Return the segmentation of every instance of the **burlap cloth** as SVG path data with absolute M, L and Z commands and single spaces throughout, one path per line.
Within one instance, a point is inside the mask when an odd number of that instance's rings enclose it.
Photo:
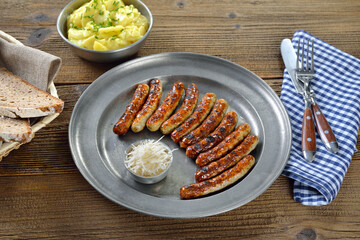
M 23 79 L 43 90 L 50 92 L 53 96 L 58 97 L 53 81 L 59 70 L 61 65 L 61 60 L 60 58 L 50 54 L 24 45 L 16 39 L 0 30 L 0 67 L 4 67 L 13 73 L 19 76 Z M 60 114 L 56 114 L 50 115 L 42 118 L 32 125 L 32 135 L 36 132 L 56 118 Z M 0 160 L 11 151 L 20 147 L 21 143 L 3 143 L 0 148 Z

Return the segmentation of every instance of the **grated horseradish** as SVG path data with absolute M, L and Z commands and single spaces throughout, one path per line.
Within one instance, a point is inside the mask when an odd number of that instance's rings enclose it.
M 125 164 L 128 169 L 134 173 L 140 176 L 147 177 L 151 177 L 156 176 L 160 174 L 166 170 L 169 166 L 171 162 L 172 155 L 172 151 L 163 144 L 159 142 L 161 138 L 156 141 L 150 139 L 144 140 L 140 142 L 135 145 L 133 144 L 130 150 L 126 153 L 126 157 Z

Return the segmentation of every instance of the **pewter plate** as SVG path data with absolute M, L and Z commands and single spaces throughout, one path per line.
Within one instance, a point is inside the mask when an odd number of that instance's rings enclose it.
M 73 111 L 69 127 L 69 138 L 72 154 L 77 167 L 88 182 L 102 194 L 111 200 L 127 208 L 149 215 L 172 218 L 190 218 L 208 216 L 225 212 L 241 206 L 253 200 L 267 189 L 277 178 L 281 173 L 287 161 L 291 145 L 291 127 L 287 113 L 276 93 L 260 78 L 248 70 L 227 60 L 211 56 L 192 53 L 161 53 L 140 58 L 124 63 L 106 72 L 92 83 L 80 97 Z M 112 131 L 113 126 L 124 111 L 132 96 L 137 84 L 146 82 L 156 77 L 162 80 L 164 90 L 163 98 L 175 81 L 182 81 L 186 85 L 193 82 L 197 84 L 200 92 L 200 97 L 207 92 L 212 92 L 228 101 L 230 110 L 236 111 L 252 128 L 252 134 L 256 134 L 259 138 L 259 144 L 252 153 L 255 157 L 256 163 L 252 170 L 242 179 L 228 188 L 208 196 L 191 200 L 182 200 L 179 196 L 179 189 L 184 185 L 195 182 L 194 177 L 197 167 L 193 160 L 187 157 L 184 150 L 172 141 L 169 136 L 165 136 L 161 141 L 166 144 L 172 149 L 180 148 L 173 152 L 173 164 L 166 178 L 160 182 L 152 185 L 145 185 L 134 181 L 124 167 L 125 150 L 133 143 L 142 139 L 158 139 L 162 136 L 160 132 L 152 132 L 145 130 L 136 134 L 129 131 L 125 136 L 117 136 Z

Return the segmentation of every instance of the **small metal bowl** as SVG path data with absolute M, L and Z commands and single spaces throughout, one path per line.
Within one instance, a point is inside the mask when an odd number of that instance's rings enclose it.
M 86 49 L 76 45 L 69 41 L 67 37 L 67 18 L 72 12 L 80 7 L 91 0 L 73 0 L 62 10 L 57 19 L 57 30 L 62 39 L 66 42 L 75 53 L 82 58 L 94 62 L 98 62 L 103 63 L 112 62 L 126 58 L 136 54 L 145 42 L 152 28 L 153 22 L 153 18 L 151 12 L 145 4 L 139 0 L 122 0 L 127 5 L 134 5 L 139 11 L 143 15 L 147 18 L 149 24 L 149 28 L 144 36 L 136 42 L 128 46 L 118 49 L 106 51 L 99 51 Z
M 167 148 L 171 155 L 170 162 L 166 170 L 165 170 L 158 175 L 149 177 L 141 176 L 137 174 L 130 170 L 126 164 L 124 162 L 125 167 L 133 178 L 136 181 L 140 183 L 147 184 L 153 184 L 159 182 L 164 179 L 167 175 L 170 168 L 172 164 L 173 160 L 172 150 L 166 145 L 160 142 L 158 143 L 161 144 L 165 147 Z M 126 158 L 128 154 L 131 150 L 132 150 L 134 146 L 136 146 L 142 142 L 147 140 L 142 140 L 134 143 L 127 149 L 126 154 Z

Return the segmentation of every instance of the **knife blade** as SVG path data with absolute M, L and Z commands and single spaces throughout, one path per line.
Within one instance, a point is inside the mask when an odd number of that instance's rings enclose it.
M 297 80 L 295 75 L 296 67 L 296 55 L 295 50 L 294 50 L 290 39 L 283 39 L 281 43 L 281 52 L 284 63 L 287 70 L 290 76 L 290 78 L 294 86 L 298 93 L 302 95 L 305 93 L 304 90 L 303 85 Z
M 284 39 L 281 44 L 281 51 L 284 62 L 287 70 L 294 85 L 296 89 L 301 88 L 298 92 L 304 96 L 306 96 L 310 99 L 311 107 L 312 112 L 315 119 L 316 126 L 321 139 L 325 146 L 330 152 L 337 153 L 339 149 L 337 140 L 329 124 L 315 100 L 315 94 L 313 89 L 310 83 L 308 89 L 304 89 L 303 84 L 295 78 L 296 62 L 297 60 L 295 51 L 293 47 L 290 39 Z

